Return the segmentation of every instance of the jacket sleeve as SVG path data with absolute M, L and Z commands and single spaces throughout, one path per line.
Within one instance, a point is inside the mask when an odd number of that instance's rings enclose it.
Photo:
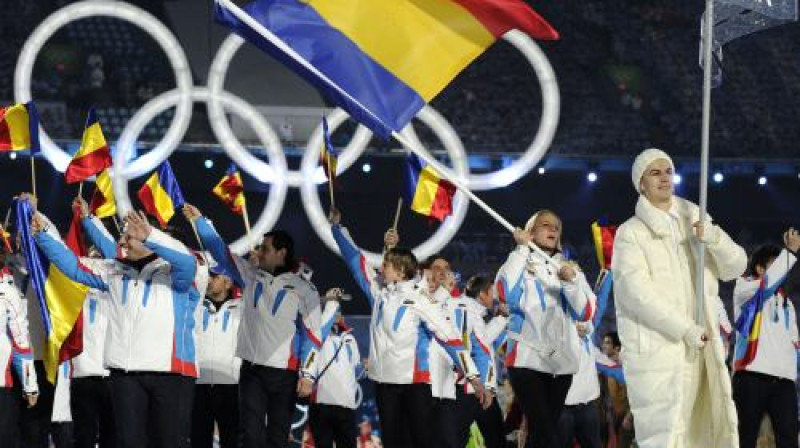
M 245 288 L 245 282 L 249 275 L 252 269 L 249 262 L 231 253 L 228 247 L 213 227 L 208 219 L 204 217 L 200 217 L 194 221 L 198 235 L 204 246 L 206 247 L 217 262 L 230 275 L 233 282 L 241 288 Z
M 334 300 L 329 300 L 325 305 L 322 312 L 320 331 L 322 344 L 324 344 L 331 332 L 332 327 L 336 320 L 337 314 L 340 309 L 340 305 L 338 301 Z
M 715 306 L 719 323 L 720 330 L 726 337 L 730 335 L 733 329 L 730 320 L 726 311 L 723 303 L 720 297 L 718 296 L 714 297 L 715 302 Z
M 340 250 L 342 257 L 355 280 L 366 296 L 370 306 L 373 306 L 375 298 L 380 290 L 380 286 L 377 281 L 377 274 L 376 270 L 369 266 L 360 250 L 355 244 L 346 229 L 339 225 L 332 225 L 332 234 Z
M 50 262 L 54 263 L 59 270 L 71 280 L 102 291 L 108 291 L 108 285 L 104 276 L 105 273 L 100 264 L 94 264 L 94 268 L 90 269 L 82 269 L 75 254 L 60 242 L 55 240 L 49 235 L 44 232 L 38 232 L 33 236 L 36 242 Z
M 498 272 L 496 284 L 499 298 L 501 302 L 506 303 L 513 309 L 518 308 L 524 291 L 523 284 L 523 277 L 527 258 L 530 253 L 530 249 L 526 246 L 518 245 L 511 253 L 506 261 L 501 267 Z
M 715 225 L 717 237 L 714 241 L 706 245 L 708 251 L 713 259 L 716 269 L 718 277 L 723 281 L 728 281 L 736 279 L 745 272 L 747 265 L 747 256 L 743 248 L 737 244 L 719 227 Z
M 298 336 L 300 343 L 300 349 L 299 358 L 301 363 L 299 371 L 302 377 L 314 379 L 316 370 L 316 364 L 319 350 L 322 345 L 322 340 L 320 327 L 321 323 L 320 299 L 318 294 L 314 288 L 309 285 L 305 285 L 301 288 L 295 289 L 301 304 L 297 318 L 297 326 Z
M 792 341 L 794 346 L 795 350 L 800 350 L 800 335 L 798 332 L 798 328 L 796 314 L 795 309 L 793 305 L 790 300 L 789 305 L 789 322 Z
M 151 231 L 144 244 L 157 255 L 169 263 L 171 267 L 170 272 L 172 280 L 172 286 L 176 291 L 183 292 L 188 291 L 194 282 L 197 271 L 197 263 L 194 256 L 188 248 L 178 241 L 157 229 L 153 228 Z
M 777 290 L 787 278 L 789 272 L 796 262 L 796 257 L 784 248 L 766 271 L 762 279 L 744 278 L 737 279 L 734 289 L 733 297 L 734 299 L 734 306 L 737 310 L 750 300 L 754 298 L 763 280 L 766 297 L 770 297 L 775 294 Z
M 597 300 L 594 293 L 588 284 L 583 272 L 578 271 L 575 278 L 571 281 L 562 281 L 562 292 L 571 310 L 571 315 L 575 320 L 584 322 L 591 321 L 595 313 Z
M 679 317 L 672 309 L 659 300 L 658 289 L 651 278 L 644 253 L 640 245 L 629 226 L 623 224 L 618 230 L 615 238 L 613 250 L 612 267 L 615 283 L 615 295 L 616 303 L 620 310 L 630 316 L 636 316 L 644 326 L 659 332 L 672 341 L 679 341 L 691 327 L 692 323 L 689 319 Z
M 482 330 L 484 327 L 473 324 L 469 333 L 470 343 L 470 354 L 479 372 L 481 379 L 486 387 L 492 390 L 496 390 L 497 386 L 497 381 L 495 369 L 495 360 L 491 342 L 489 342 Z M 483 321 L 476 313 L 470 313 L 471 322 Z
M 454 325 L 445 316 L 440 306 L 433 303 L 427 297 L 419 297 L 414 300 L 413 308 L 419 317 L 424 327 L 436 340 L 445 350 L 453 361 L 455 365 L 464 375 L 467 379 L 478 377 L 480 373 L 472 360 L 470 355 L 465 349 L 463 341 Z
M 28 330 L 28 323 L 25 315 L 22 311 L 22 304 L 18 297 L 12 295 L 6 298 L 7 304 L 6 308 L 8 327 L 7 331 L 12 347 L 11 360 L 13 365 L 22 384 L 23 392 L 29 394 L 38 393 L 38 386 L 36 374 L 33 362 L 33 357 Z
M 115 258 L 117 255 L 117 246 L 113 239 L 98 217 L 88 216 L 81 219 L 81 222 L 88 239 L 94 246 L 98 248 L 104 258 Z

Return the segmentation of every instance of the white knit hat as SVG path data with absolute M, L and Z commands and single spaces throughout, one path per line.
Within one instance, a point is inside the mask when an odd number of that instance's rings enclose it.
M 663 159 L 667 160 L 674 172 L 674 164 L 670 156 L 662 150 L 654 148 L 650 148 L 641 152 L 635 159 L 632 168 L 632 180 L 634 187 L 637 192 L 640 192 L 640 187 L 641 179 L 649 165 L 656 160 Z

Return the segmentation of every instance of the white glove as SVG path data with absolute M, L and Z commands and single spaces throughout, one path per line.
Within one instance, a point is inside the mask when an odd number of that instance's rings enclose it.
M 707 341 L 707 337 L 704 328 L 698 326 L 692 326 L 683 336 L 683 340 L 689 348 L 698 349 L 703 349 Z

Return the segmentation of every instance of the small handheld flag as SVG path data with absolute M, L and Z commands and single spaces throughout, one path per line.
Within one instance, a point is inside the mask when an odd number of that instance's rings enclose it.
M 30 149 L 32 153 L 39 152 L 39 117 L 33 102 L 28 102 L 23 104 L 16 104 L 6 107 L 0 107 L 0 151 L 16 151 Z
M 137 195 L 147 213 L 157 218 L 162 228 L 166 226 L 170 219 L 174 216 L 176 208 L 182 207 L 185 203 L 182 193 L 168 161 L 164 161 L 139 190 Z
M 403 197 L 413 211 L 442 221 L 453 212 L 453 200 L 456 189 L 450 182 L 441 177 L 433 167 L 425 163 L 414 154 L 409 154 L 406 166 L 406 176 Z
M 110 151 L 93 107 L 89 111 L 80 147 L 67 167 L 65 174 L 66 182 L 71 184 L 82 181 L 112 166 L 112 160 Z
M 113 189 L 112 180 L 107 169 L 105 170 L 96 177 L 96 187 L 91 199 L 89 206 L 90 212 L 99 218 L 104 218 L 114 216 L 117 212 Z
M 214 195 L 220 199 L 224 203 L 235 213 L 239 215 L 243 215 L 245 206 L 244 185 L 240 174 L 235 164 L 231 164 L 224 176 L 215 186 L 212 191 Z
M 605 219 L 600 219 L 592 223 L 591 228 L 594 245 L 599 265 L 601 269 L 610 269 L 613 250 L 614 237 L 616 232 L 617 227 L 608 225 Z

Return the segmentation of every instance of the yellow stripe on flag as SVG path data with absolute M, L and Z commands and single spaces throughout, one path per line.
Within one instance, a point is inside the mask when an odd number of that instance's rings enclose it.
M 102 205 L 98 207 L 94 210 L 94 214 L 99 218 L 103 218 L 113 216 L 117 213 L 111 177 L 106 169 L 96 177 L 96 189 L 102 194 L 105 199 Z
M 96 122 L 84 131 L 82 142 L 78 152 L 74 155 L 73 159 L 78 159 L 107 146 L 106 141 L 102 132 L 99 122 Z
M 12 149 L 14 151 L 28 149 L 31 145 L 30 137 L 29 118 L 28 111 L 24 104 L 16 104 L 6 109 L 5 120 L 8 126 Z
M 167 223 L 173 216 L 175 207 L 171 198 L 166 190 L 161 185 L 158 173 L 154 173 L 148 180 L 146 183 L 150 189 L 155 207 L 163 223 Z
M 332 26 L 344 34 L 365 53 L 414 90 L 427 102 L 442 90 L 453 78 L 495 41 L 495 37 L 468 11 L 451 0 L 425 0 L 417 2 L 392 0 L 305 0 L 309 5 Z M 373 36 L 382 36 L 378 40 Z
M 72 281 L 51 263 L 49 269 L 48 276 L 45 282 L 45 299 L 48 308 L 51 324 L 51 330 L 47 343 L 47 351 L 44 358 L 47 378 L 51 383 L 55 382 L 59 361 L 59 353 L 62 345 L 70 334 L 76 322 L 81 310 L 89 287 Z
M 430 215 L 434 204 L 436 196 L 440 186 L 440 182 L 441 178 L 431 166 L 426 166 L 420 173 L 418 182 L 411 206 L 411 209 L 421 214 Z

